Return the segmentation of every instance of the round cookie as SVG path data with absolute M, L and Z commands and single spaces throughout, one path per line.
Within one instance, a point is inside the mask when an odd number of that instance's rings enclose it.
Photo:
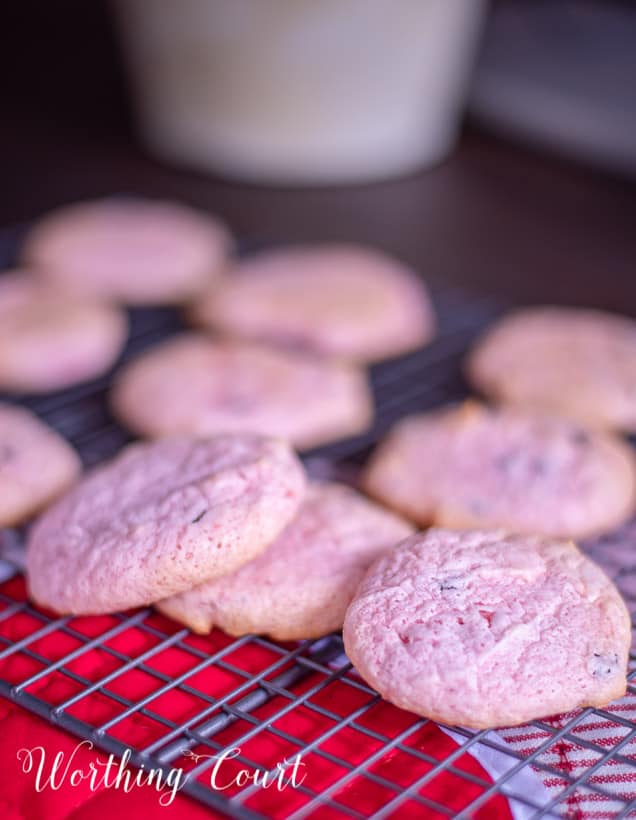
M 58 390 L 100 375 L 111 367 L 121 352 L 127 336 L 127 321 L 124 313 L 115 307 L 60 293 L 25 272 L 17 271 L 0 275 L 0 389 L 10 391 L 36 393 Z
M 75 293 L 83 292 L 100 298 L 132 304 L 178 303 L 194 297 L 213 281 L 225 265 L 231 244 L 227 229 L 212 216 L 173 202 L 132 198 L 112 198 L 66 206 L 44 217 L 28 234 L 22 254 L 26 262 L 41 270 L 44 278 Z
M 482 531 L 433 530 L 411 537 L 373 563 L 347 611 L 343 629 L 345 650 L 361 676 L 387 700 L 402 708 L 443 723 L 482 729 L 509 726 L 586 706 L 601 707 L 624 695 L 631 632 L 630 619 L 619 593 L 603 572 L 570 542 Z
M 365 373 L 354 366 L 321 359 L 303 354 L 265 348 L 240 342 L 214 341 L 201 334 L 183 334 L 140 356 L 122 371 L 113 389 L 112 404 L 115 413 L 126 425 L 139 434 L 156 437 L 180 433 L 207 435 L 223 432 L 255 432 L 287 438 L 298 448 L 308 448 L 365 431 L 372 419 L 372 402 Z
M 610 530 L 631 516 L 636 505 L 636 461 L 631 447 L 608 433 L 589 431 L 567 420 L 509 408 L 496 411 L 472 401 L 406 419 L 397 424 L 373 455 L 363 474 L 362 485 L 370 494 L 424 526 L 432 524 L 461 528 L 506 528 L 510 531 L 569 537 L 588 536 Z
M 30 532 L 27 547 L 27 570 L 30 593 L 36 602 L 60 613 L 97 614 L 148 604 L 234 570 L 260 553 L 294 517 L 304 494 L 305 476 L 302 466 L 287 444 L 280 440 L 245 435 L 196 440 L 185 437 L 131 445 L 110 462 L 95 469 L 41 517 Z
M 311 484 L 297 515 L 280 536 L 259 556 L 233 573 L 159 602 L 156 606 L 162 612 L 200 633 L 208 633 L 215 625 L 234 636 L 252 633 L 266 634 L 277 640 L 298 640 L 319 637 L 341 628 L 345 611 L 368 566 L 383 552 L 413 532 L 410 524 L 366 499 L 352 489 L 337 483 Z
M 65 440 L 26 409 L 6 404 L 0 403 L 0 528 L 19 525 L 62 493 L 79 475 L 81 468 L 80 460 L 73 449 Z
M 571 417 L 592 426 L 636 432 L 636 322 L 630 318 L 594 310 L 571 308 L 543 307 L 523 310 L 506 317 L 488 331 L 472 352 L 467 362 L 467 374 L 472 383 L 485 395 L 499 402 L 541 408 Z
M 269 250 L 256 254 L 239 263 L 220 284 L 192 306 L 190 314 L 195 323 L 243 338 L 274 343 L 363 362 L 374 361 L 406 353 L 430 341 L 435 331 L 434 313 L 426 287 L 417 275 L 396 260 L 371 249 L 346 245 L 320 245 Z

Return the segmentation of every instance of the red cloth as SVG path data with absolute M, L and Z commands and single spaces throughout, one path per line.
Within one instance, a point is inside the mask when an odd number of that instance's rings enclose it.
M 170 806 L 162 806 L 154 787 L 135 787 L 130 792 L 102 786 L 93 791 L 87 781 L 71 786 L 68 776 L 58 788 L 35 791 L 35 768 L 25 772 L 17 751 L 42 746 L 46 752 L 45 776 L 54 757 L 60 751 L 68 759 L 80 740 L 8 701 L 0 699 L 0 764 L 4 782 L 0 794 L 0 817 L 7 820 L 112 820 L 112 816 L 195 820 L 221 816 L 180 792 Z M 65 662 L 65 668 L 92 683 L 119 669 L 117 676 L 103 686 L 110 692 L 133 702 L 160 689 L 165 681 L 139 669 L 124 669 L 126 662 L 160 643 L 161 639 L 135 625 L 109 640 L 108 645 L 126 658 L 118 658 L 99 648 L 84 651 L 74 660 Z M 369 815 L 434 768 L 434 764 L 394 746 L 367 767 L 371 774 L 397 785 L 395 790 L 358 774 L 331 795 L 334 801 Z M 343 726 L 318 745 L 327 757 L 311 752 L 304 755 L 305 786 L 320 795 L 348 772 L 333 757 L 358 766 L 383 747 L 381 741 L 351 726 Z M 135 712 L 115 722 L 107 732 L 129 746 L 144 746 L 164 736 L 170 730 L 152 715 L 180 722 L 196 715 L 210 703 L 184 690 L 173 690 L 156 696 L 147 706 L 150 716 Z M 458 749 L 455 742 L 430 721 L 419 727 L 416 717 L 381 701 L 357 716 L 356 724 L 393 739 L 413 725 L 401 744 L 425 754 L 433 761 L 443 760 Z M 452 761 L 457 773 L 442 771 L 419 789 L 419 794 L 443 807 L 459 810 L 481 793 L 485 787 L 461 776 L 461 771 L 490 785 L 490 778 L 475 758 L 465 752 Z M 300 746 L 264 728 L 244 743 L 238 739 L 253 727 L 247 720 L 238 720 L 216 735 L 215 742 L 231 747 L 240 743 L 242 755 L 266 769 L 297 753 Z M 300 703 L 284 715 L 279 714 L 290 700 L 278 695 L 253 713 L 260 719 L 271 718 L 277 730 L 307 744 L 334 727 L 334 720 Z M 370 699 L 369 694 L 336 678 L 311 695 L 310 702 L 346 720 Z M 311 798 L 290 787 L 280 793 L 275 788 L 254 790 L 245 806 L 272 818 L 284 818 Z M 232 670 L 212 664 L 191 673 L 185 682 L 197 691 L 218 698 L 228 695 L 246 679 Z M 95 692 L 77 700 L 64 710 L 95 727 L 122 715 L 126 707 L 111 697 Z M 54 669 L 27 687 L 26 691 L 55 706 L 82 692 L 86 685 Z M 251 641 L 226 653 L 224 663 L 256 675 L 280 660 L 279 654 Z M 174 677 L 201 665 L 201 657 L 177 647 L 162 647 L 146 661 L 148 667 Z M 81 641 L 58 631 L 28 643 L 28 649 L 52 664 L 81 646 Z M 45 668 L 44 663 L 19 651 L 0 658 L 0 678 L 16 684 Z M 42 622 L 20 612 L 0 620 L 0 635 L 14 644 L 42 628 Z M 89 638 L 99 636 L 119 623 L 114 617 L 76 618 L 70 626 Z M 218 631 L 207 637 L 188 636 L 183 643 L 209 654 L 231 646 L 232 640 Z M 488 800 L 475 817 L 507 820 L 511 817 L 506 800 L 499 796 Z M 442 817 L 441 813 L 412 800 L 400 804 L 395 814 L 401 818 Z M 108 760 L 106 754 L 83 746 L 77 750 L 71 769 L 88 769 L 91 762 Z M 14 579 L 0 586 L 1 592 L 15 600 L 24 600 L 23 580 Z M 292 688 L 299 696 L 327 677 L 317 671 Z M 166 619 L 153 615 L 146 621 L 169 636 L 178 628 Z M 243 765 L 234 760 L 223 763 L 221 782 L 226 785 Z M 332 806 L 319 808 L 315 815 L 322 818 L 346 816 Z M 212 748 L 199 746 L 193 750 L 200 754 L 213 754 Z M 172 765 L 190 767 L 194 763 L 179 759 Z M 222 794 L 230 796 L 239 790 L 233 786 Z M 266 676 L 271 679 L 283 670 L 279 667 Z M 209 784 L 209 772 L 201 782 Z
M 91 792 L 86 782 L 74 787 L 67 780 L 58 791 L 47 788 L 38 794 L 35 789 L 35 773 L 24 774 L 17 758 L 17 750 L 41 745 L 51 754 L 59 751 L 69 756 L 77 746 L 77 739 L 16 706 L 0 700 L 2 727 L 0 742 L 0 763 L 5 779 L 0 797 L 0 816 L 5 820 L 112 820 L 113 816 L 128 817 L 138 816 L 148 820 L 180 820 L 184 818 L 191 820 L 223 816 L 179 793 L 170 806 L 160 806 L 157 791 L 150 787 L 135 788 L 128 792 L 112 788 Z M 459 809 L 482 791 L 456 775 L 445 774 L 436 778 L 422 794 L 443 806 Z M 383 790 L 361 777 L 357 785 L 340 798 L 343 803 L 365 813 L 373 811 L 383 799 L 390 799 L 393 795 L 383 794 Z M 427 730 L 418 738 L 417 747 L 441 759 L 456 750 L 454 743 L 431 724 L 427 724 Z M 390 763 L 371 769 L 394 781 L 408 780 L 409 757 L 405 753 L 393 755 Z M 261 809 L 273 816 L 285 817 L 287 794 L 263 793 L 268 797 Z M 484 818 L 510 818 L 509 809 L 500 797 L 488 803 L 477 816 Z M 108 756 L 98 751 L 81 748 L 74 758 L 74 766 L 87 768 L 89 763 L 97 759 L 105 761 Z M 471 755 L 463 755 L 457 763 L 457 768 L 487 779 L 487 775 Z M 414 802 L 400 809 L 400 817 L 422 817 L 423 807 Z M 431 810 L 430 818 L 438 814 Z

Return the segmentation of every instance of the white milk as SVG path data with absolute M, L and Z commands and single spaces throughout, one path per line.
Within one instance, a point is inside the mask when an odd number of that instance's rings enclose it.
M 447 154 L 455 140 L 464 93 L 483 14 L 484 0 L 122 0 L 118 3 L 137 99 L 140 125 L 148 145 L 161 156 L 197 167 L 245 179 L 288 183 L 361 181 L 394 175 L 437 162 Z

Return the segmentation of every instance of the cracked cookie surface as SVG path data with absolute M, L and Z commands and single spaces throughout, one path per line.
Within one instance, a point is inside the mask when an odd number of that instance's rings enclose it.
M 629 614 L 614 584 L 572 542 L 494 532 L 434 529 L 407 539 L 371 566 L 346 614 L 343 631 L 346 652 L 362 677 L 391 703 L 440 722 L 477 728 L 508 726 L 586 706 L 601 707 L 624 695 L 631 631 Z
M 302 466 L 285 441 L 250 435 L 231 435 L 199 440 L 183 437 L 129 446 L 110 462 L 93 470 L 39 519 L 31 531 L 27 546 L 27 571 L 30 594 L 36 602 L 61 613 L 96 614 L 148 604 L 233 570 L 261 552 L 293 518 L 305 492 L 305 475 Z

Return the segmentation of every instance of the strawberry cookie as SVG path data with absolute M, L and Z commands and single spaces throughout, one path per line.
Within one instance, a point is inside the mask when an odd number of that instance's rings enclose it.
M 200 440 L 184 437 L 128 446 L 111 461 L 96 468 L 36 521 L 27 543 L 27 573 L 31 597 L 38 603 L 60 613 L 97 614 L 148 604 L 234 570 L 264 550 L 294 517 L 304 495 L 305 473 L 296 456 L 284 441 L 248 435 L 232 435 Z
M 602 707 L 625 694 L 631 630 L 627 609 L 613 583 L 571 542 L 485 531 L 454 531 L 434 529 L 407 539 L 372 565 L 346 613 L 343 631 L 346 652 L 361 676 L 385 698 L 400 707 L 439 722 L 481 729 L 509 726 L 587 706 Z
M 100 376 L 112 366 L 123 348 L 127 334 L 127 321 L 125 315 L 119 308 L 79 296 L 64 294 L 29 273 L 16 271 L 0 275 L 0 390 L 16 392 L 37 393 L 57 390 Z
M 362 479 L 364 488 L 372 495 L 423 526 L 435 525 L 462 528 L 506 528 L 512 531 L 569 537 L 585 537 L 611 530 L 632 515 L 636 502 L 636 461 L 631 447 L 611 434 L 587 429 L 569 420 L 516 409 L 493 410 L 473 401 L 405 419 L 397 424 L 371 458 Z
M 17 526 L 52 501 L 72 484 L 79 475 L 81 467 L 79 458 L 73 449 L 65 440 L 26 409 L 6 404 L 0 404 L 0 527 Z
M 636 432 L 636 321 L 628 317 L 589 309 L 553 307 L 540 307 L 519 311 L 504 318 L 485 334 L 469 357 L 467 364 L 468 376 L 479 391 L 496 402 L 546 409 L 578 420 L 591 426 Z
M 112 404 L 115 414 L 132 430 L 149 438 L 183 433 L 205 435 L 227 432 L 254 432 L 288 438 L 297 448 L 306 449 L 365 431 L 372 420 L 372 401 L 365 373 L 353 365 L 331 361 L 300 353 L 266 348 L 240 342 L 211 340 L 202 334 L 185 334 L 174 338 L 141 355 L 122 371 L 113 389 Z
M 224 267 L 232 244 L 227 229 L 213 216 L 173 202 L 122 197 L 81 203 L 60 208 L 40 220 L 27 236 L 23 252 L 24 262 L 38 269 L 42 278 L 73 293 L 82 293 L 102 299 L 132 304 L 160 304 L 179 303 L 194 297 L 216 279 Z
M 400 355 L 426 344 L 435 333 L 434 312 L 426 286 L 417 274 L 398 261 L 372 249 L 350 245 L 316 245 L 268 250 L 246 258 L 231 269 L 220 284 L 193 304 L 189 315 L 195 323 L 233 336 L 318 352 L 360 362 L 374 361 Z

